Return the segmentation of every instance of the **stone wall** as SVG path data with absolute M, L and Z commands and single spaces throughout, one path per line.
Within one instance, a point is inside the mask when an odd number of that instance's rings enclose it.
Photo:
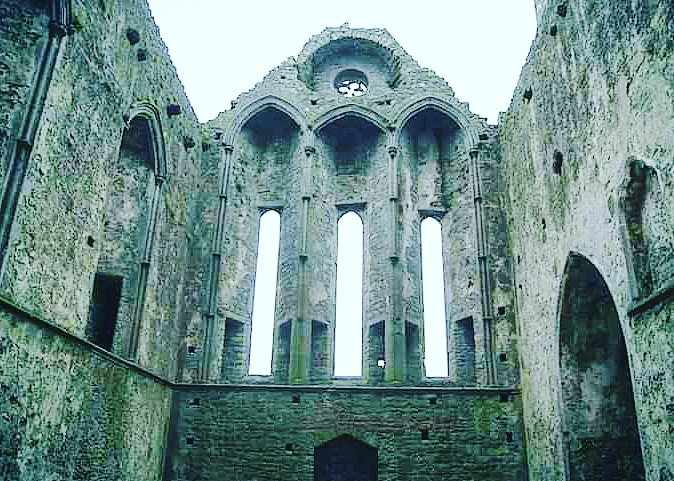
M 138 361 L 164 375 L 174 377 L 177 371 L 177 354 L 182 343 L 184 304 L 182 297 L 191 226 L 187 216 L 199 184 L 201 131 L 144 0 L 119 2 L 73 2 L 73 32 L 63 38 L 46 93 L 44 108 L 27 163 L 25 180 L 21 184 L 0 287 L 5 297 L 80 336 L 85 336 L 94 276 L 102 247 L 120 239 L 106 238 L 105 215 L 107 193 L 114 191 L 122 136 L 133 112 L 141 105 L 156 113 L 157 140 L 166 156 L 167 171 L 159 196 L 153 246 L 146 259 L 139 253 L 134 257 L 139 269 L 143 261 L 148 260 L 137 356 Z M 3 25 L 20 46 L 37 36 L 27 26 L 46 23 L 42 15 L 33 16 L 9 1 L 8 19 L 3 18 Z M 17 62 L 23 70 L 10 71 L 9 78 L 20 77 L 29 85 L 37 79 L 28 62 Z M 19 101 L 0 105 L 4 116 L 21 117 Z M 37 54 L 27 46 L 15 52 L 28 59 Z M 171 103 L 179 107 L 181 114 L 169 115 L 167 108 Z M 16 129 L 9 129 L 9 136 L 16 135 Z M 5 151 L 4 163 L 12 153 Z M 119 333 L 125 340 L 128 333 Z
M 492 480 L 524 480 L 519 397 L 507 390 L 415 389 L 296 387 L 229 386 L 209 389 L 182 385 L 175 394 L 176 416 L 172 422 L 172 445 L 169 450 L 170 480 L 179 481 L 271 479 L 298 480 L 313 480 L 314 448 L 346 433 L 378 449 L 378 480 L 383 481 L 421 479 L 484 479 L 486 472 Z
M 671 267 L 674 262 L 671 249 L 661 248 L 674 240 L 674 225 L 666 212 L 674 200 L 674 151 L 672 98 L 674 94 L 674 9 L 670 2 L 541 2 L 537 2 L 539 21 L 538 32 L 509 110 L 500 120 L 500 137 L 506 169 L 509 245 L 515 264 L 520 356 L 528 457 L 532 480 L 565 479 L 564 431 L 560 417 L 561 402 L 559 313 L 566 262 L 570 254 L 583 256 L 595 267 L 606 282 L 617 311 L 626 345 L 647 480 L 671 480 L 674 456 L 672 410 L 674 394 L 671 300 Z M 646 271 L 652 282 L 647 289 L 641 289 Z M 644 303 L 652 308 L 633 310 Z
M 168 385 L 108 354 L 101 349 L 66 335 L 58 329 L 20 311 L 2 301 L 0 315 L 0 478 L 6 481 L 35 480 L 94 480 L 161 481 L 171 401 L 171 391 Z

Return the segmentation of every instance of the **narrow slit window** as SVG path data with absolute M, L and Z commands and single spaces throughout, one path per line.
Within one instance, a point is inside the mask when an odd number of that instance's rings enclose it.
M 120 304 L 123 281 L 122 277 L 98 273 L 95 276 L 90 308 L 89 322 L 87 328 L 87 337 L 93 343 L 107 350 L 111 350 L 117 321 L 118 312 Z
M 335 343 L 335 363 L 334 376 L 342 376 L 357 377 L 362 376 L 362 280 L 363 258 L 363 224 L 361 219 L 355 212 L 350 212 L 343 215 L 338 222 L 337 269 Z
M 444 278 L 442 247 L 441 224 L 433 218 L 426 218 L 421 222 L 423 316 L 424 320 L 425 355 L 424 360 L 425 372 L 427 377 L 447 377 L 448 373 L 445 305 Z
M 260 219 L 253 308 L 249 375 L 271 375 L 271 370 L 273 343 L 273 334 L 275 310 L 280 234 L 280 216 L 278 212 L 270 210 L 262 215 Z

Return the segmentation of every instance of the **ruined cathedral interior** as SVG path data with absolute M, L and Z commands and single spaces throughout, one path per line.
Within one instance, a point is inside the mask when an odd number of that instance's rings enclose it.
M 6 481 L 190 481 L 296 480 L 335 481 L 670 481 L 674 480 L 674 5 L 668 0 L 535 0 L 538 29 L 509 107 L 494 126 L 473 113 L 433 71 L 416 63 L 385 29 L 325 28 L 209 123 L 198 122 L 145 0 L 0 0 L 0 479 Z M 363 295 L 350 354 L 361 363 L 357 375 L 336 375 L 337 350 L 340 228 L 348 220 L 360 228 L 362 279 L 348 280 Z M 422 239 L 427 231 L 437 235 L 442 318 L 439 331 L 426 320 Z M 255 297 L 271 298 L 268 373 L 252 369 Z M 258 241 L 266 218 L 276 225 L 275 284 L 255 290 L 263 247 Z M 447 368 L 441 376 L 426 372 L 426 340 L 440 339 Z

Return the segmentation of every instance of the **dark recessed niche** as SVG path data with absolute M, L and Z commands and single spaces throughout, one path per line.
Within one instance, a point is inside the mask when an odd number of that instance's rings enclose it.
M 133 45 L 137 44 L 140 40 L 140 34 L 137 30 L 133 29 L 128 29 L 126 33 L 127 40 L 128 40 L 131 45 Z
M 192 446 L 190 445 L 194 445 L 195 440 L 194 437 L 190 436 L 189 435 L 186 439 L 186 444 Z
M 200 398 L 194 398 L 191 403 L 194 406 L 200 406 L 201 402 Z
M 311 99 L 311 105 L 315 105 L 314 106 L 318 104 L 318 99 Z
M 285 452 L 288 454 L 292 454 L 294 453 L 293 444 L 291 443 L 287 443 L 285 446 Z
M 550 28 L 549 32 L 550 36 L 555 37 L 557 34 L 557 27 L 556 25 L 552 25 Z
M 147 60 L 148 55 L 146 50 L 144 49 L 139 49 L 137 53 L 137 60 L 141 62 Z
M 429 404 L 432 405 L 437 405 L 437 399 L 436 397 L 432 397 L 430 398 L 429 399 Z
M 510 402 L 509 401 L 509 394 L 505 393 L 503 393 L 499 395 L 499 402 L 504 403 Z
M 196 144 L 194 140 L 191 136 L 185 136 L 183 139 L 183 144 L 185 147 L 185 148 L 189 150 L 189 149 L 193 148 Z
M 507 354 L 505 353 L 501 353 L 499 356 L 499 361 L 502 362 L 506 362 L 507 360 Z
M 530 101 L 533 95 L 532 89 L 533 88 L 529 87 L 524 91 L 523 95 L 523 99 L 527 104 Z
M 563 4 L 558 5 L 557 10 L 557 14 L 561 17 L 563 18 L 566 17 L 568 9 L 566 3 L 561 3 Z
M 484 133 L 480 133 L 482 134 L 479 134 L 479 140 L 486 141 L 484 140 L 488 140 L 488 135 Z
M 517 263 L 520 264 L 521 262 L 521 257 L 519 254 L 517 257 Z
M 169 104 L 166 109 L 167 110 L 167 114 L 169 117 L 176 116 L 181 114 L 181 106 L 177 104 Z
M 561 175 L 562 172 L 563 156 L 560 151 L 555 151 L 553 155 L 553 172 L 557 175 Z
M 95 239 L 91 236 L 88 236 L 86 241 L 88 246 L 90 247 L 94 247 L 95 243 Z
M 543 217 L 542 222 L 542 227 L 544 231 L 546 228 L 546 221 Z
M 427 441 L 425 440 L 429 440 L 429 430 L 427 429 L 422 429 L 420 430 L 421 440 Z
M 292 398 L 292 403 L 295 404 L 299 404 L 300 400 L 300 396 L 298 395 L 293 395 Z
M 281 75 L 280 78 L 284 80 L 286 79 L 286 76 L 285 75 Z
M 514 436 L 512 432 L 506 432 L 506 438 L 507 442 L 512 443 L 514 440 Z
M 498 315 L 502 316 L 505 315 L 506 311 L 506 307 L 504 306 L 498 306 L 497 311 Z
M 191 354 L 195 353 L 196 349 L 195 346 L 191 345 L 187 347 L 187 352 Z

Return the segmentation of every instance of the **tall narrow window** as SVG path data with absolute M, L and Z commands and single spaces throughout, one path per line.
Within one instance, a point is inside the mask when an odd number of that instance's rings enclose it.
M 271 375 L 271 369 L 277 276 L 280 234 L 280 215 L 275 211 L 269 210 L 260 217 L 257 262 L 255 280 L 251 341 L 249 375 Z
M 424 364 L 427 377 L 448 377 L 447 351 L 444 280 L 442 249 L 441 224 L 433 218 L 425 218 L 421 224 L 422 262 L 422 282 L 425 352 Z
M 363 224 L 361 219 L 355 212 L 350 212 L 343 215 L 338 222 L 337 277 L 336 303 L 335 350 L 335 376 L 362 376 L 362 280 L 363 258 Z

